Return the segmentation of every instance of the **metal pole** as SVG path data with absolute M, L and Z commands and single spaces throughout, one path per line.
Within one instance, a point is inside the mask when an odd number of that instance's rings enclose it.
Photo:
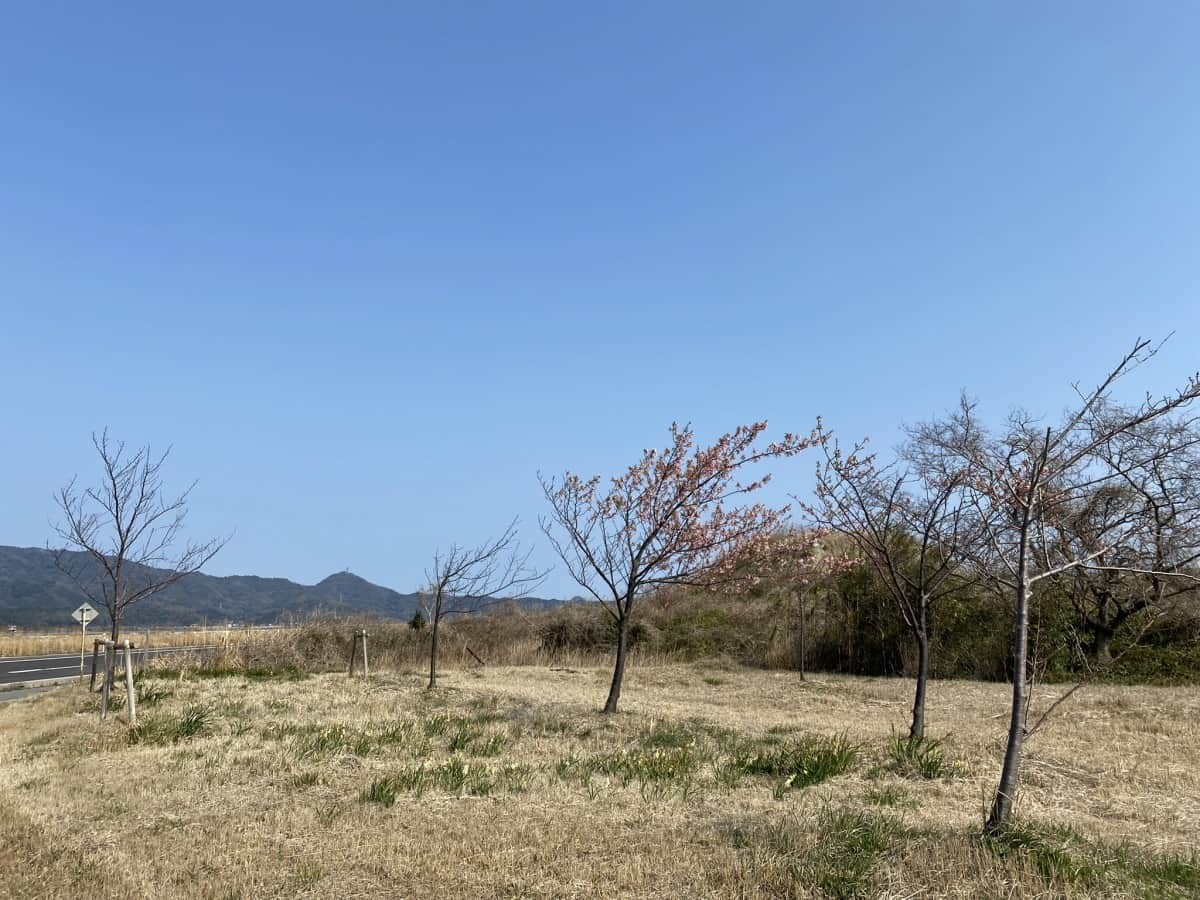
M 80 667 L 80 674 L 79 679 L 81 685 L 84 678 L 84 663 L 86 639 L 86 630 L 88 621 L 85 615 L 81 620 L 82 629 L 81 638 Z
M 362 647 L 362 659 L 364 680 L 369 679 L 367 648 L 367 638 L 368 634 L 365 629 L 361 631 Z

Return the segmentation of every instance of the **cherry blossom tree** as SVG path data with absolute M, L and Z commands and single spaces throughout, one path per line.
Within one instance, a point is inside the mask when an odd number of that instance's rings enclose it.
M 796 455 L 816 443 L 817 437 L 785 434 L 781 440 L 763 446 L 758 443 L 768 424 L 764 421 L 738 427 L 707 446 L 697 447 L 691 425 L 671 424 L 669 444 L 662 450 L 644 450 L 640 460 L 605 484 L 599 476 L 587 478 L 568 472 L 557 478 L 538 477 L 552 512 L 540 524 L 575 581 L 605 608 L 617 626 L 615 669 L 603 712 L 616 713 L 626 666 L 630 620 L 640 597 L 663 586 L 711 584 L 728 575 L 727 560 L 752 554 L 755 546 L 762 547 L 783 522 L 788 510 L 757 503 L 733 505 L 767 485 L 770 473 L 743 482 L 736 479 L 756 464 Z
M 833 552 L 828 545 L 829 532 L 815 528 L 804 528 L 788 525 L 765 542 L 755 542 L 746 549 L 752 556 L 731 559 L 726 565 L 728 571 L 727 588 L 734 594 L 772 594 L 779 601 L 777 613 L 784 627 L 794 610 L 797 626 L 797 662 L 801 681 L 806 678 L 808 634 L 808 616 L 809 597 L 817 586 L 851 569 L 858 562 L 855 557 L 843 552 Z
M 1003 429 L 995 434 L 978 421 L 974 404 L 964 398 L 954 413 L 913 430 L 912 439 L 924 467 L 935 477 L 964 479 L 973 517 L 983 539 L 973 547 L 973 566 L 1013 602 L 1012 691 L 1007 740 L 1000 778 L 984 828 L 985 833 L 995 833 L 1007 825 L 1015 798 L 1026 737 L 1031 688 L 1029 657 L 1030 598 L 1037 584 L 1080 568 L 1092 573 L 1136 573 L 1146 576 L 1195 578 L 1172 563 L 1164 566 L 1149 557 L 1133 564 L 1116 549 L 1145 543 L 1155 518 L 1146 515 L 1135 491 L 1111 491 L 1111 501 L 1094 510 L 1087 533 L 1065 537 L 1064 526 L 1096 492 L 1126 484 L 1128 470 L 1164 465 L 1178 458 L 1180 444 L 1157 439 L 1127 441 L 1129 437 L 1191 404 L 1200 394 L 1200 375 L 1191 377 L 1178 392 L 1127 406 L 1113 400 L 1114 385 L 1157 353 L 1149 341 L 1140 339 L 1094 389 L 1075 389 L 1079 399 L 1058 424 L 1047 426 L 1025 411 L 1011 412 Z M 1116 445 L 1126 445 L 1125 457 L 1112 453 Z
M 933 609 L 939 601 L 960 588 L 965 546 L 975 539 L 965 503 L 961 471 L 942 473 L 900 460 L 882 466 L 863 440 L 846 453 L 826 434 L 822 434 L 823 460 L 817 464 L 814 502 L 800 504 L 816 527 L 831 529 L 848 537 L 875 570 L 914 640 L 917 650 L 916 681 L 909 736 L 913 740 L 924 739 Z

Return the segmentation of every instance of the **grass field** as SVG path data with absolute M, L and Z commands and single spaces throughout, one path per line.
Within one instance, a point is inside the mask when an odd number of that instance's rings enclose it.
M 215 898 L 370 897 L 1200 897 L 1200 689 L 1109 687 L 1081 691 L 1031 743 L 1015 829 L 990 843 L 975 837 L 998 772 L 1004 727 L 1005 685 L 942 681 L 932 686 L 928 718 L 939 745 L 914 749 L 894 740 L 905 724 L 910 685 L 904 681 L 819 677 L 803 683 L 795 674 L 679 665 L 639 668 L 631 672 L 620 715 L 600 717 L 607 671 L 533 668 L 448 671 L 443 689 L 426 693 L 420 673 L 380 674 L 369 685 L 340 676 L 164 674 L 141 679 L 140 726 L 130 731 L 122 715 L 99 723 L 93 696 L 73 687 L 0 707 L 0 896 L 18 898 L 82 896 Z M 1038 696 L 1043 707 L 1062 689 L 1053 687 Z

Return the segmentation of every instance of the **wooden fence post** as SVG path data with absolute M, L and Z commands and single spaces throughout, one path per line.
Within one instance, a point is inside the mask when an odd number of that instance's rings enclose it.
M 104 640 L 105 652 L 105 672 L 102 687 L 101 710 L 101 721 L 105 720 L 107 716 L 111 685 L 113 680 L 115 648 L 115 643 L 110 640 Z
M 99 650 L 102 640 L 100 639 L 94 639 L 91 675 L 89 686 L 89 692 L 94 691 L 97 672 Z
M 355 663 L 359 654 L 359 646 L 361 641 L 361 655 L 363 675 L 364 679 L 369 679 L 369 673 L 367 651 L 367 642 L 368 632 L 364 629 L 357 629 L 353 634 L 348 676 L 353 678 Z
M 131 654 L 131 644 L 127 638 L 123 643 L 125 671 L 125 677 L 127 696 L 127 717 L 130 725 L 136 724 L 137 713 L 133 671 L 133 662 Z

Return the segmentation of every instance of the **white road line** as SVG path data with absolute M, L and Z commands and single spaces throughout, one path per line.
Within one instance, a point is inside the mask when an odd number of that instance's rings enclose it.
M 4 674 L 12 675 L 25 674 L 37 672 L 44 672 L 68 670 L 72 670 L 79 671 L 78 665 L 74 666 L 48 667 L 30 669 L 14 670 L 10 670 Z
M 73 654 L 63 654 L 54 656 L 32 657 L 0 657 L 0 664 L 8 662 L 31 662 L 54 661 L 73 658 L 77 660 L 79 656 L 78 652 Z

